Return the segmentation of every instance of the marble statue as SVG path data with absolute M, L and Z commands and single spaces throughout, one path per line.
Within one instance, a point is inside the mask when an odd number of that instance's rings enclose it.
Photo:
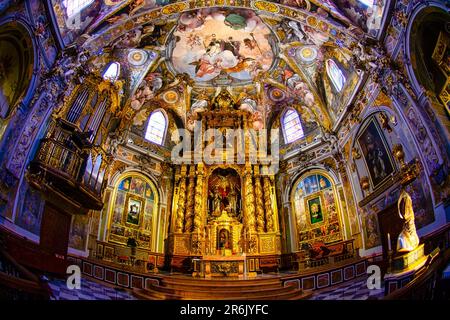
M 397 252 L 408 252 L 413 250 L 418 247 L 419 243 L 419 239 L 416 230 L 414 219 L 414 213 L 412 201 L 411 196 L 405 191 L 407 190 L 402 190 L 398 202 L 398 207 L 400 218 L 404 219 L 404 223 L 403 228 L 399 235 L 397 243 Z

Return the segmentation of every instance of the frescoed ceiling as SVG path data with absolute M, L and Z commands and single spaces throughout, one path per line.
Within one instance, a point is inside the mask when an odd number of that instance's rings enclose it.
M 384 8 L 378 4 L 385 1 L 361 0 L 289 0 L 271 1 L 249 0 L 209 0 L 187 1 L 152 0 L 117 0 L 89 1 L 51 0 L 61 36 L 66 47 L 74 43 L 94 56 L 94 65 L 99 71 L 114 60 L 122 64 L 121 83 L 125 99 L 130 107 L 129 117 L 143 120 L 148 112 L 145 107 L 150 101 L 170 107 L 188 126 L 189 118 L 195 111 L 189 108 L 207 103 L 206 97 L 218 96 L 217 87 L 227 87 L 233 97 L 255 111 L 255 123 L 263 126 L 274 113 L 288 105 L 296 107 L 303 117 L 328 129 L 344 110 L 358 83 L 359 76 L 354 63 L 354 48 L 365 39 L 376 39 L 380 31 Z M 76 2 L 83 2 L 86 6 L 76 15 L 68 16 L 68 8 Z

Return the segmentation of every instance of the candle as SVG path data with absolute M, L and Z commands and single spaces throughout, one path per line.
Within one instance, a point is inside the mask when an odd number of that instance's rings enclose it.
M 387 236 L 388 244 L 388 251 L 391 251 L 391 242 L 390 235 L 388 232 Z

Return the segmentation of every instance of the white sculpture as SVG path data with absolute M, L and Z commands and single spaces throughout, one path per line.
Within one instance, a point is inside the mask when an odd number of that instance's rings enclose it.
M 403 189 L 400 195 L 398 202 L 398 209 L 400 217 L 405 220 L 402 231 L 399 235 L 397 243 L 397 252 L 408 252 L 413 250 L 418 247 L 419 243 L 419 239 L 416 231 L 414 219 L 414 212 L 413 207 L 412 200 L 409 194 Z

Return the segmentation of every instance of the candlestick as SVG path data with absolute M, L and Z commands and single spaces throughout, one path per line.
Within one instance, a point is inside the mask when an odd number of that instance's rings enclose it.
M 391 251 L 391 242 L 390 235 L 388 232 L 387 236 L 388 244 L 388 251 Z

